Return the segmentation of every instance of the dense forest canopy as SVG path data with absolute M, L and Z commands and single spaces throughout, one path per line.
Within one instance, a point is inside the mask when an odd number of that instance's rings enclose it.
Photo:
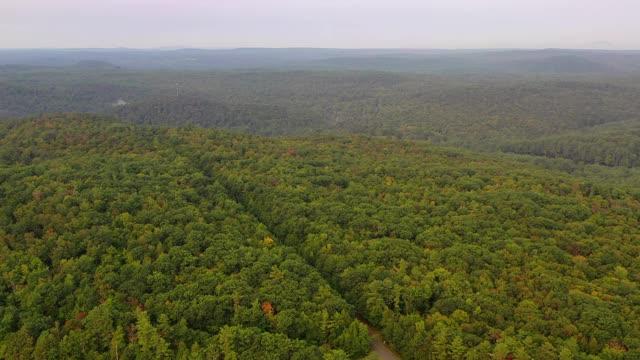
M 0 130 L 0 356 L 7 358 L 152 358 L 327 359 L 360 358 L 370 351 L 366 323 L 381 329 L 387 342 L 406 359 L 633 359 L 640 356 L 640 229 L 640 195 L 528 164 L 429 144 L 349 135 L 321 135 L 281 138 L 258 137 L 204 129 L 134 126 L 91 115 L 48 115 L 2 123 Z
M 322 133 L 349 133 L 407 139 L 429 140 L 435 143 L 484 151 L 500 151 L 568 159 L 581 163 L 611 166 L 636 167 L 638 134 L 634 129 L 640 125 L 640 72 L 612 73 L 585 70 L 581 72 L 530 72 L 524 71 L 482 72 L 466 67 L 464 71 L 441 73 L 409 73 L 394 71 L 371 71 L 339 69 L 329 71 L 317 66 L 296 71 L 284 71 L 275 69 L 219 71 L 209 70 L 139 70 L 115 67 L 98 61 L 84 61 L 64 67 L 0 66 L 0 119 L 54 112 L 91 112 L 117 116 L 121 120 L 135 124 L 209 127 L 266 135 L 280 135 Z M 589 139 L 599 126 L 613 124 L 625 137 L 625 141 L 608 141 L 604 147 Z M 508 52 L 510 59 L 539 58 L 529 53 Z M 599 139 L 614 139 L 607 129 Z M 474 59 L 489 55 L 475 54 Z M 571 137 L 569 142 L 560 141 L 565 137 Z
M 0 255 L 2 271 L 0 350 L 1 357 L 72 358 L 92 357 L 141 358 L 207 357 L 280 358 L 289 353 L 300 359 L 341 357 L 367 354 L 368 344 L 367 328 L 354 318 L 354 307 L 341 298 L 317 272 L 231 197 L 222 184 L 197 168 L 194 161 L 173 148 L 189 138 L 171 131 L 147 128 L 135 129 L 93 117 L 48 117 L 15 126 L 2 135 L 2 226 Z M 218 136 L 226 142 L 223 134 L 193 134 L 197 136 Z M 336 350 L 320 348 L 325 343 L 334 345 Z

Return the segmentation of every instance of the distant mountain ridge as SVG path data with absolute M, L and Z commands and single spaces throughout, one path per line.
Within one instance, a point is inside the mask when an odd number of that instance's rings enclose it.
M 640 51 L 614 50 L 525 49 L 480 49 L 458 50 L 434 49 L 334 49 L 312 48 L 260 48 L 206 49 L 184 48 L 171 50 L 159 49 L 60 49 L 0 50 L 0 65 L 19 64 L 41 66 L 69 66 L 88 62 L 107 63 L 122 67 L 136 69 L 236 70 L 249 69 L 358 69 L 415 72 L 460 72 L 479 71 L 497 73 L 553 73 L 558 72 L 615 73 L 640 72 Z

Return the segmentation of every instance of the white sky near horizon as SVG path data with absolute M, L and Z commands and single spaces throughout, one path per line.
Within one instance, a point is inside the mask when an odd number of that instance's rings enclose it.
M 421 0 L 105 0 L 0 0 L 0 48 L 103 48 L 120 47 L 143 48 L 166 47 L 320 47 L 343 48 L 546 48 L 550 47 L 640 49 L 640 1 L 636 0 Z

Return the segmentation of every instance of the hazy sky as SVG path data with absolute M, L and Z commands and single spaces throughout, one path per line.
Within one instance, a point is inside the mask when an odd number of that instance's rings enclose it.
M 181 46 L 204 47 L 339 47 L 362 48 L 383 47 L 390 48 L 579 47 L 640 48 L 640 0 L 251 0 L 0 0 L 0 48 L 48 47 L 164 47 Z

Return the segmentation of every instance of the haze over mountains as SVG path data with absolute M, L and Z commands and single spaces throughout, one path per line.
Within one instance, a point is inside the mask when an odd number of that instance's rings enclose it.
M 412 72 L 492 72 L 515 73 L 521 72 L 538 73 L 620 73 L 640 71 L 640 52 L 628 50 L 577 50 L 555 49 L 530 50 L 522 49 L 431 50 L 409 49 L 337 49 L 291 48 L 272 49 L 266 48 L 242 48 L 238 49 L 188 49 L 166 50 L 116 49 L 66 49 L 0 50 L 0 65 L 18 64 L 40 66 L 70 66 L 87 60 L 100 61 L 123 67 L 139 69 L 174 69 L 207 70 L 256 69 L 359 69 Z

